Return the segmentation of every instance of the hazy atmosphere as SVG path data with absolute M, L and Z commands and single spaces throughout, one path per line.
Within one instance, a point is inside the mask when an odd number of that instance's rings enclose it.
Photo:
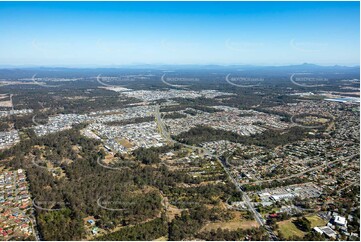
M 359 43 L 359 2 L 353 2 L 212 2 L 104 2 L 0 2 L 0 32 L 2 33 L 0 41 L 0 65 L 102 66 L 133 64 L 232 64 L 277 65 L 299 64 L 304 62 L 325 65 L 358 65 L 360 48 Z

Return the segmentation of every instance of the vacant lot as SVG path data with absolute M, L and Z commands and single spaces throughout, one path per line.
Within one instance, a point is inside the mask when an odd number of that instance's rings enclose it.
M 229 221 L 208 223 L 200 230 L 203 231 L 211 231 L 212 229 L 216 230 L 219 228 L 223 229 L 236 230 L 240 228 L 244 229 L 253 228 L 259 227 L 258 223 L 254 220 L 247 220 L 244 218 L 242 218 L 242 216 L 240 212 L 236 211 L 234 212 L 235 218 Z
M 168 241 L 168 238 L 165 236 L 161 236 L 163 237 L 160 237 L 154 240 L 155 241 Z
M 302 231 L 297 228 L 292 221 L 294 220 L 292 219 L 288 220 L 282 221 L 278 223 L 277 223 L 279 227 L 279 230 L 283 236 L 287 239 L 293 236 L 303 237 L 305 234 L 306 233 Z
M 118 142 L 119 144 L 127 148 L 130 148 L 134 146 L 128 141 L 129 140 L 124 139 L 120 139 Z
M 170 222 L 171 221 L 175 218 L 176 215 L 180 216 L 182 211 L 185 209 L 180 209 L 175 206 L 169 204 L 167 210 L 167 216 Z
M 311 224 L 312 229 L 313 227 L 324 226 L 328 223 L 322 219 L 318 216 L 317 215 L 313 215 L 311 216 L 306 216 L 307 220 L 308 220 L 312 223 Z
M 0 107 L 12 107 L 12 102 L 10 101 L 0 101 Z

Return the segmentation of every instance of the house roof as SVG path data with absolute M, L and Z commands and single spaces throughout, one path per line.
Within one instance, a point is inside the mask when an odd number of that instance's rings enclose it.
M 335 221 L 334 219 L 335 223 L 342 224 L 346 224 L 346 218 L 341 216 L 335 216 Z
M 332 237 L 336 236 L 336 232 L 329 227 L 328 226 L 319 227 L 321 228 L 319 229 L 323 231 L 322 232 L 326 234 L 327 236 Z
M 320 228 L 316 227 L 312 228 L 317 232 L 321 234 L 323 234 L 323 232 Z

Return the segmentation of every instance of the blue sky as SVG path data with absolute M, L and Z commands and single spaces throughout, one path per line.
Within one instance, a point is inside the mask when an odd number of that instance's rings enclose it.
M 196 2 L 42 2 L 0 2 L 0 65 L 92 66 L 124 65 L 133 64 L 225 64 L 285 65 L 289 64 L 312 63 L 324 65 L 359 65 L 360 39 L 360 27 L 359 2 Z

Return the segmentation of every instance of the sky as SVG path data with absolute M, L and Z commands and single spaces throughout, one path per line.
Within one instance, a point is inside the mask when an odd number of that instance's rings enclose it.
M 108 66 L 150 64 L 197 64 L 201 65 L 212 64 L 229 65 L 233 64 L 248 65 L 285 65 L 307 63 L 323 65 L 359 65 L 360 55 L 360 2 L 354 2 L 0 2 L 0 65 L 41 66 Z

